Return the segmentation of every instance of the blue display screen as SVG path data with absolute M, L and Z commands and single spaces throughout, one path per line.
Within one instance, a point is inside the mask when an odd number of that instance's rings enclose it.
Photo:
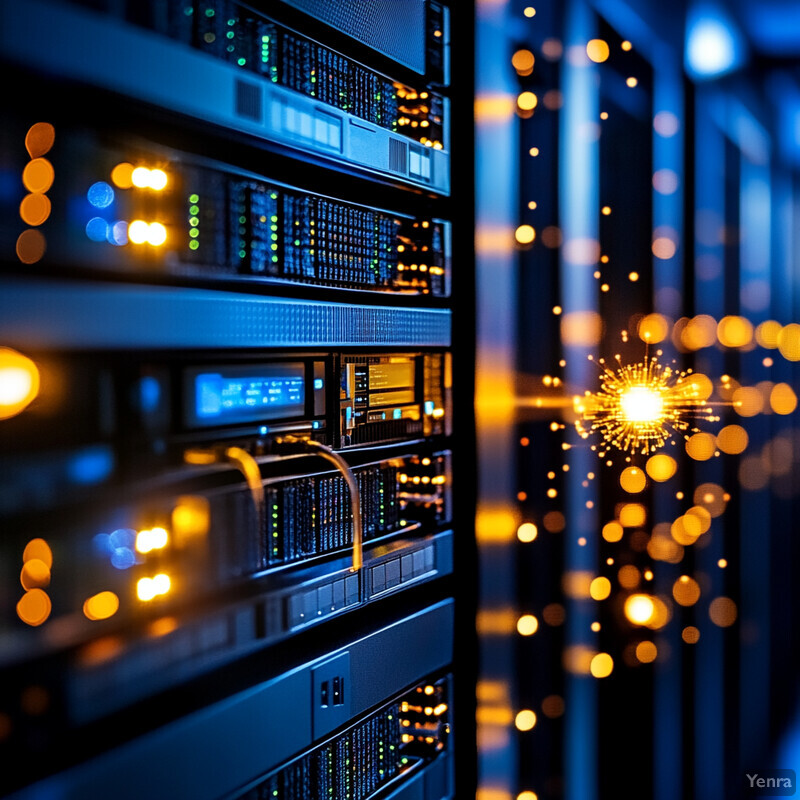
M 305 409 L 305 366 L 301 363 L 279 363 L 258 367 L 240 367 L 189 371 L 187 383 L 190 395 L 187 404 L 187 424 L 194 426 L 224 425 L 301 416 Z

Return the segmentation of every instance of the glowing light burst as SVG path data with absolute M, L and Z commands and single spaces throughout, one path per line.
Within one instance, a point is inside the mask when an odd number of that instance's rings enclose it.
M 703 382 L 696 380 L 690 371 L 679 371 L 659 363 L 658 356 L 646 357 L 640 362 L 622 365 L 620 356 L 616 356 L 617 368 L 607 367 L 603 358 L 598 361 L 601 371 L 601 387 L 595 394 L 587 390 L 584 396 L 574 398 L 574 408 L 579 417 L 575 424 L 580 437 L 586 439 L 596 432 L 601 435 L 607 447 L 646 455 L 662 448 L 675 433 L 685 436 L 687 431 L 696 433 L 693 420 L 718 421 L 704 391 Z M 602 458 L 606 453 L 604 447 L 599 454 Z

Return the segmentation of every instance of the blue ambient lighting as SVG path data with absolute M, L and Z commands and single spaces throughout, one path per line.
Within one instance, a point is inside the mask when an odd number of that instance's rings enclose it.
M 114 190 L 109 184 L 103 181 L 99 181 L 92 185 L 87 192 L 87 198 L 91 205 L 97 208 L 106 208 L 112 204 L 114 200 Z

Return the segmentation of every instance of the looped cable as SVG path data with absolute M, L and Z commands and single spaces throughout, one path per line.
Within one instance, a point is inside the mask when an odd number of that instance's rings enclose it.
M 263 525 L 264 506 L 265 498 L 263 484 L 259 465 L 253 456 L 243 448 L 235 447 L 216 449 L 189 449 L 184 452 L 184 461 L 189 464 L 198 465 L 208 465 L 218 463 L 227 463 L 237 468 L 243 476 L 249 489 L 255 507 L 260 531 Z
M 360 570 L 363 564 L 363 533 L 360 496 L 357 482 L 351 468 L 344 458 L 327 446 L 314 440 L 288 435 L 276 440 L 276 444 L 298 445 L 303 449 L 311 452 L 333 464 L 342 475 L 348 487 L 350 497 L 353 525 L 352 571 L 356 572 Z

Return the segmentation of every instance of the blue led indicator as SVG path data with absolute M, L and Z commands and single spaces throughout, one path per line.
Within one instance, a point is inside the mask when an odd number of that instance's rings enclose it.
M 313 421 L 312 424 L 312 429 L 316 430 L 320 428 L 320 422 L 318 421 Z
M 266 435 L 268 432 L 268 426 L 261 426 L 259 429 L 259 433 L 262 435 Z
M 87 237 L 91 240 L 97 242 L 102 242 L 107 241 L 109 235 L 110 229 L 107 221 L 99 217 L 94 217 L 88 221 L 85 229 Z
M 402 416 L 402 409 L 393 409 L 393 419 L 400 419 Z
M 424 407 L 424 411 L 426 415 L 431 415 L 434 410 L 434 405 L 433 401 L 425 401 Z
M 92 206 L 99 208 L 106 208 L 112 204 L 114 200 L 114 190 L 108 183 L 101 181 L 93 184 L 87 192 L 87 198 Z
M 323 388 L 324 384 L 324 382 L 322 378 L 317 378 L 315 379 L 314 380 L 314 388 L 315 390 L 319 390 Z

